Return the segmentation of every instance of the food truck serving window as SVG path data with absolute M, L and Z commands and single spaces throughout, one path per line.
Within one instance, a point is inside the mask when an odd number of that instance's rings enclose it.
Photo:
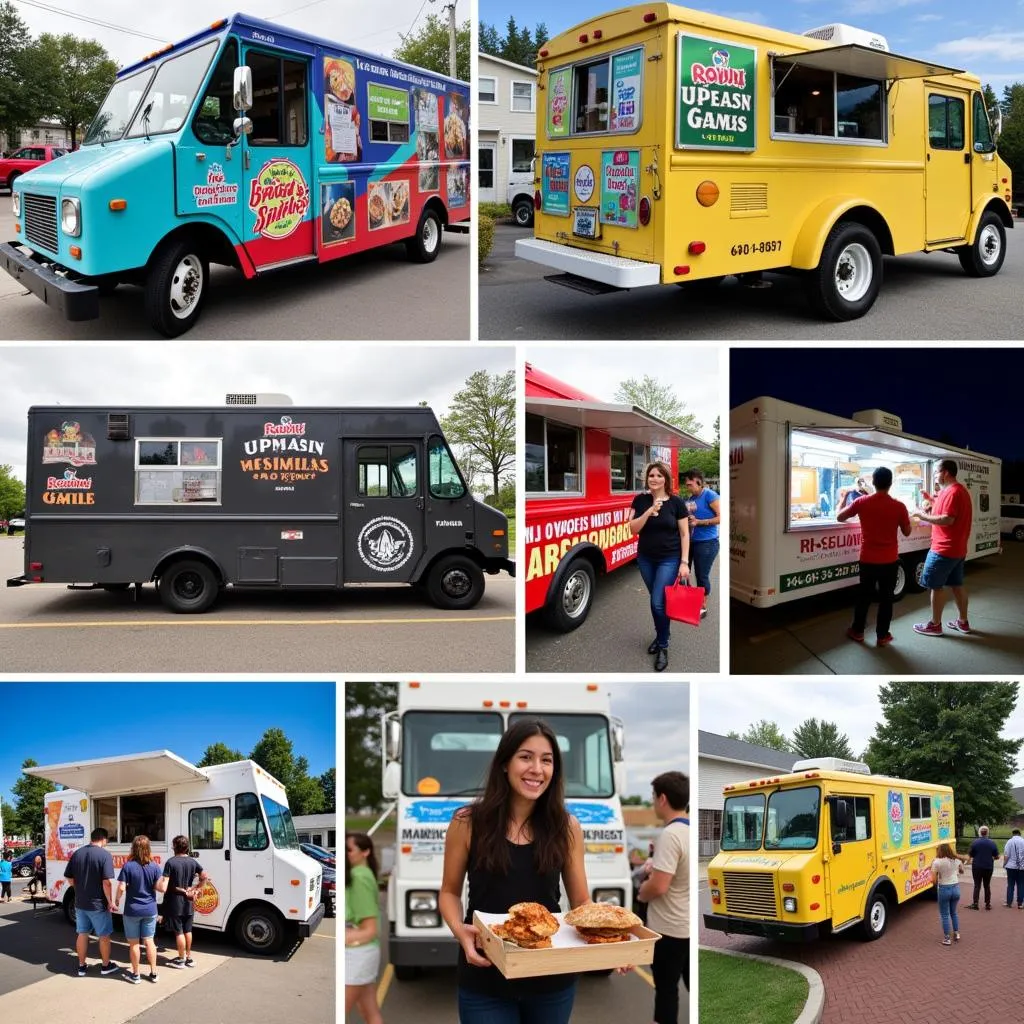
M 373 82 L 367 82 L 367 106 L 371 141 L 385 143 L 403 143 L 409 140 L 410 107 L 408 90 L 397 89 Z
M 187 118 L 218 46 L 219 40 L 211 40 L 195 49 L 170 57 L 161 64 L 127 133 L 127 137 L 148 137 L 157 134 L 178 131 Z
M 728 797 L 724 802 L 721 850 L 750 850 L 759 849 L 761 845 L 765 805 L 764 793 L 751 793 L 740 796 Z
M 140 438 L 136 440 L 135 461 L 135 505 L 158 504 L 219 504 L 221 500 L 221 440 L 208 438 Z
M 418 493 L 417 456 L 413 445 L 389 445 L 359 446 L 357 457 L 358 463 L 358 495 L 365 497 L 414 497 Z
M 256 793 L 242 793 L 235 796 L 235 849 L 240 850 L 262 850 L 268 847 L 269 841 Z
M 806 787 L 797 789 L 776 790 L 768 799 L 764 849 L 813 849 L 818 843 L 818 824 L 820 800 L 820 791 L 818 787 Z
M 549 138 L 563 138 L 572 135 L 603 133 L 634 134 L 641 126 L 644 47 L 634 47 L 550 72 L 547 87 L 547 133 Z
M 773 135 L 793 135 L 804 138 L 811 137 L 810 141 L 845 140 L 884 142 L 886 123 L 885 85 L 882 81 L 810 67 L 779 57 L 773 61 Z
M 111 842 L 130 844 L 137 835 L 145 835 L 154 843 L 166 843 L 165 809 L 166 795 L 163 791 L 97 798 L 93 801 L 95 825 L 106 829 Z
M 429 464 L 429 489 L 431 496 L 436 498 L 457 499 L 465 497 L 466 489 L 454 460 L 445 442 L 439 437 L 432 437 L 429 442 L 428 454 Z
M 650 448 L 646 445 L 633 443 L 612 437 L 611 442 L 611 492 L 634 492 L 643 490 L 645 486 L 643 479 L 644 469 L 648 462 Z
M 579 429 L 551 421 L 535 414 L 526 413 L 526 492 L 531 493 L 582 494 L 581 457 L 581 434 Z

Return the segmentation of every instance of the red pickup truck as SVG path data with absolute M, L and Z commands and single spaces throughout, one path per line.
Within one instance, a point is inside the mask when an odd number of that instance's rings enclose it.
M 27 171 L 66 154 L 69 149 L 48 145 L 34 145 L 17 149 L 9 156 L 0 160 L 0 188 L 10 189 L 16 178 Z

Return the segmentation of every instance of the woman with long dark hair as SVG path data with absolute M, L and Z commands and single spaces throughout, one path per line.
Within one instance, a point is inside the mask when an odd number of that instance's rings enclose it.
M 372 839 L 364 833 L 347 833 L 346 839 L 345 882 L 345 987 L 346 1015 L 357 1006 L 366 1024 L 383 1024 L 376 996 L 376 983 L 380 957 L 378 864 Z
M 456 812 L 447 831 L 439 908 L 444 920 L 460 944 L 458 979 L 459 1024 L 480 1024 L 499 1020 L 524 1024 L 568 1024 L 576 989 L 576 976 L 562 974 L 509 981 L 477 950 L 478 930 L 472 923 L 473 912 L 504 913 L 517 902 L 537 902 L 553 912 L 559 911 L 559 879 L 573 908 L 590 901 L 585 871 L 583 837 L 579 822 L 566 811 L 561 756 L 555 734 L 544 720 L 528 718 L 512 724 L 502 736 L 488 771 L 483 793 L 476 801 Z M 466 874 L 469 878 L 468 905 L 463 916 L 461 899 Z

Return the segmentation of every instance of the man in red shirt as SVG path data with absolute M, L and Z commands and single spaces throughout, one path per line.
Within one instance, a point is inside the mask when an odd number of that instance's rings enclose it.
M 951 588 L 958 611 L 958 618 L 947 622 L 947 627 L 955 632 L 970 633 L 967 593 L 963 585 L 965 560 L 972 526 L 973 508 L 970 493 L 957 481 L 958 465 L 953 459 L 945 459 L 940 462 L 936 472 L 936 478 L 942 489 L 934 500 L 931 512 L 917 511 L 913 516 L 921 522 L 932 526 L 932 539 L 921 577 L 921 585 L 930 591 L 931 618 L 928 622 L 914 624 L 915 632 L 929 636 L 943 636 L 942 613 L 946 602 L 945 585 Z
M 876 492 L 859 497 L 838 512 L 836 519 L 841 523 L 852 517 L 859 517 L 862 539 L 859 563 L 859 585 L 852 624 L 846 635 L 859 643 L 863 642 L 868 609 L 877 592 L 879 606 L 876 624 L 877 646 L 886 646 L 894 640 L 890 632 L 894 593 L 899 565 L 897 529 L 908 537 L 912 530 L 907 509 L 903 503 L 889 496 L 889 490 L 892 484 L 892 471 L 886 467 L 877 467 L 871 477 Z

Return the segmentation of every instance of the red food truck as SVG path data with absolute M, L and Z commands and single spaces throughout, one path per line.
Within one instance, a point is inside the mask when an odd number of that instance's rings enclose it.
M 649 461 L 663 461 L 677 472 L 680 448 L 706 448 L 710 445 L 633 405 L 606 403 L 527 364 L 525 380 L 526 435 L 525 456 L 526 526 L 526 612 L 540 610 L 550 627 L 567 633 L 584 623 L 594 599 L 596 578 L 636 559 L 637 539 L 631 535 L 626 520 L 634 496 L 644 490 L 644 470 Z

